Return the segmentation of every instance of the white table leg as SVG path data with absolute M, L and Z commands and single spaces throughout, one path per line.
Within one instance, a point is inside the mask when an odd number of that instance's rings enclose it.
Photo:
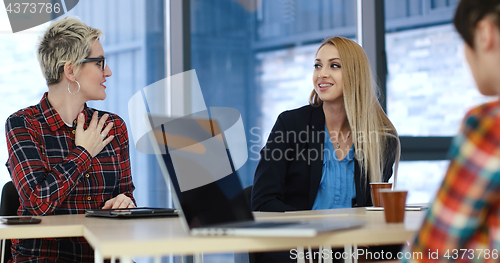
M 154 260 L 155 263 L 161 263 L 161 256 L 156 256 Z M 171 262 L 174 260 L 169 261 Z
M 1 259 L 0 260 L 1 263 L 4 263 L 4 259 L 5 247 L 6 239 L 2 239 L 1 242 L 2 240 L 2 246 L 0 252 L 1 253 L 0 256 Z
M 120 257 L 120 262 L 123 263 L 133 263 L 133 261 L 131 257 L 127 256 L 124 256 Z
M 358 263 L 358 256 L 357 251 L 358 249 L 357 244 L 354 244 L 353 246 L 354 254 L 354 258 L 353 262 L 356 263 Z
M 352 252 L 352 245 L 350 244 L 345 244 L 344 249 L 344 253 L 347 253 L 347 258 L 343 261 L 346 263 L 352 263 L 352 256 L 351 258 Z
M 112 256 L 110 261 L 112 262 L 110 263 L 116 263 L 116 259 L 115 256 Z
M 300 258 L 297 258 L 297 263 L 305 263 L 305 258 L 304 247 L 298 247 L 297 249 L 297 253 L 298 255 L 302 255 L 302 258 L 298 257 Z
M 329 255 L 324 259 L 324 263 L 333 263 L 333 257 L 336 256 L 332 254 L 332 251 L 331 246 L 327 245 L 326 244 L 323 248 L 323 250 L 326 250 Z
M 96 249 L 95 251 L 94 249 L 95 255 L 94 254 L 95 259 L 95 263 L 104 263 L 104 259 L 101 253 Z
M 322 263 L 323 253 L 323 247 L 321 246 L 320 245 L 318 249 L 319 253 L 319 258 L 317 259 L 318 261 L 318 263 Z
M 198 253 L 194 255 L 193 254 L 194 261 L 193 259 L 194 263 L 203 263 L 203 253 Z

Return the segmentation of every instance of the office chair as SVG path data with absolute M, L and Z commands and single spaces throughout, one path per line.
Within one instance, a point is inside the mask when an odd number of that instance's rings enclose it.
M 245 197 L 247 201 L 251 208 L 251 199 L 252 185 L 249 186 L 243 189 L 243 192 Z
M 19 196 L 15 187 L 13 183 L 10 181 L 4 185 L 2 192 L 0 204 L 0 216 L 13 216 L 17 215 L 17 211 L 20 205 Z M 11 250 L 11 240 L 5 240 L 5 248 L 4 255 L 0 255 L 0 256 L 4 256 L 5 263 L 12 257 Z

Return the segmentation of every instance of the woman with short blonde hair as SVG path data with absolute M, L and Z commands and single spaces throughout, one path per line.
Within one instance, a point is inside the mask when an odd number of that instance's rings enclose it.
M 105 80 L 113 74 L 106 64 L 105 54 L 99 40 L 102 34 L 100 30 L 88 26 L 76 18 L 65 18 L 52 23 L 40 39 L 37 52 L 40 65 L 49 89 L 38 104 L 20 110 L 9 116 L 6 122 L 6 133 L 8 149 L 8 160 L 6 164 L 19 195 L 21 205 L 18 210 L 18 215 L 35 215 L 39 216 L 84 213 L 86 209 L 126 208 L 135 207 L 129 156 L 129 143 L 125 122 L 118 115 L 96 110 L 87 106 L 86 102 L 92 100 L 104 100 L 106 96 Z M 11 262 L 94 262 L 94 251 L 84 238 L 62 238 L 13 240 Z
M 53 22 L 40 38 L 37 51 L 37 57 L 48 86 L 59 82 L 63 73 L 63 68 L 66 63 L 74 65 L 74 69 L 78 72 L 83 65 L 82 62 L 90 52 L 92 47 L 103 35 L 102 31 L 88 26 L 75 17 L 69 17 Z

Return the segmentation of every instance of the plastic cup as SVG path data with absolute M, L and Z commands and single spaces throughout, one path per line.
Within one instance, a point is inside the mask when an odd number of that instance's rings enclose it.
M 387 223 L 403 223 L 404 221 L 406 201 L 408 191 L 404 190 L 398 190 L 394 191 L 387 189 L 381 189 L 379 192 L 383 200 L 385 219 Z
M 373 206 L 377 207 L 381 207 L 383 206 L 381 197 L 380 196 L 378 191 L 380 190 L 378 189 L 391 189 L 392 187 L 392 183 L 370 183 L 371 191 L 372 203 L 373 201 Z

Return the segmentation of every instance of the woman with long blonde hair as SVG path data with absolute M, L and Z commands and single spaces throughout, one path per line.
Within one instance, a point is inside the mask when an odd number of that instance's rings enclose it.
M 363 49 L 355 42 L 343 37 L 333 37 L 324 41 L 318 49 L 314 63 L 313 81 L 314 87 L 310 97 L 310 105 L 281 113 L 276 122 L 265 146 L 261 151 L 261 159 L 256 171 L 252 193 L 252 209 L 259 211 L 284 211 L 340 208 L 372 205 L 369 182 L 387 182 L 392 176 L 394 163 L 396 172 L 399 159 L 399 140 L 396 130 L 384 112 L 377 99 L 376 86 L 371 74 L 369 62 Z
M 318 49 L 314 63 L 313 81 L 314 87 L 310 97 L 310 104 L 297 109 L 286 111 L 280 114 L 265 146 L 261 151 L 261 159 L 256 170 L 252 192 L 252 208 L 257 211 L 285 211 L 342 208 L 372 205 L 369 182 L 387 182 L 391 177 L 395 163 L 395 178 L 399 159 L 399 140 L 396 130 L 382 109 L 378 101 L 368 59 L 363 49 L 354 41 L 341 37 L 333 37 L 324 41 Z M 291 260 L 289 251 L 278 253 L 266 253 L 254 255 L 255 260 L 261 262 L 286 262 Z

